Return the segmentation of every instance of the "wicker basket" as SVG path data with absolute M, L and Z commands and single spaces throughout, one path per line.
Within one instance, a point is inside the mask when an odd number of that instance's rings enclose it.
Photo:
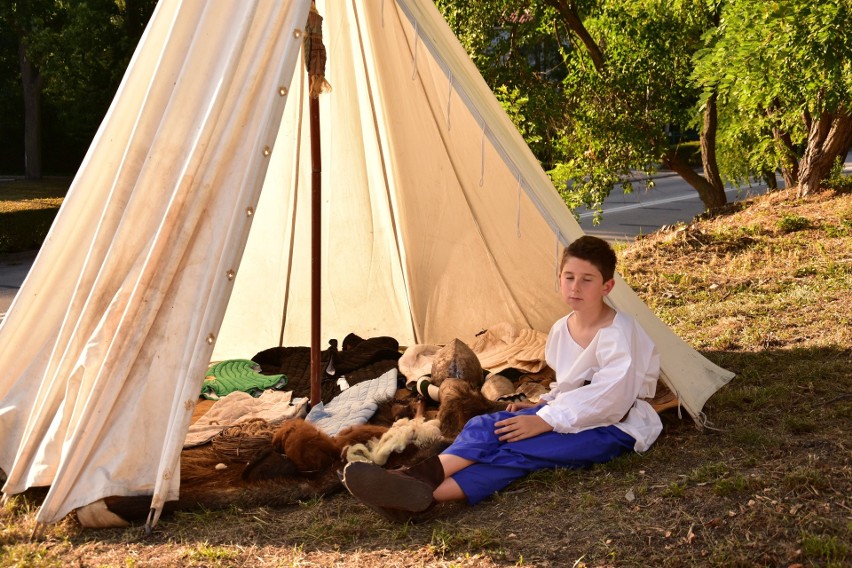
M 249 462 L 258 452 L 270 448 L 274 429 L 267 421 L 260 418 L 251 418 L 225 428 L 211 440 L 213 450 L 219 455 L 232 461 L 243 462 Z

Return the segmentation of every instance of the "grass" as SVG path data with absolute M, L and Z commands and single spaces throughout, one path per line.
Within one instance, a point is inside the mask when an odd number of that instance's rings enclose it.
M 37 250 L 43 241 L 56 215 L 70 184 L 70 178 L 48 178 L 38 182 L 16 180 L 0 182 L 0 245 L 0 253 L 12 253 Z
M 38 497 L 16 496 L 0 512 L 0 566 L 327 566 L 759 566 L 847 566 L 852 564 L 852 459 L 848 442 L 852 419 L 852 193 L 844 189 L 802 199 L 787 191 L 774 192 L 731 207 L 716 217 L 696 220 L 618 247 L 622 275 L 650 307 L 684 339 L 716 363 L 737 373 L 736 378 L 710 398 L 704 409 L 711 427 L 700 429 L 673 410 L 663 413 L 664 433 L 649 453 L 627 456 L 586 471 L 539 471 L 475 507 L 448 507 L 427 523 L 399 526 L 389 524 L 342 492 L 281 509 L 240 507 L 164 517 L 149 537 L 138 527 L 97 531 L 81 529 L 72 516 L 45 529 L 43 537 L 30 541 Z

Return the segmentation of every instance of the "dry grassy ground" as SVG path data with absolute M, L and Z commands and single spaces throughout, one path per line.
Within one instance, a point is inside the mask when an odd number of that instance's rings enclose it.
M 708 401 L 705 411 L 714 428 L 699 429 L 675 411 L 664 412 L 665 431 L 647 454 L 628 456 L 592 470 L 539 472 L 476 507 L 452 507 L 426 523 L 404 526 L 389 525 L 343 492 L 285 509 L 203 511 L 163 519 L 149 537 L 138 526 L 121 530 L 83 531 L 72 517 L 47 529 L 40 539 L 29 541 L 37 501 L 15 498 L 0 511 L 0 565 L 41 566 L 543 566 L 847 566 L 852 564 L 852 439 L 852 219 L 852 194 L 831 192 L 799 201 L 789 191 L 770 194 L 734 207 L 720 216 L 649 236 L 619 251 L 624 278 L 680 336 L 715 362 L 738 373 L 736 378 Z

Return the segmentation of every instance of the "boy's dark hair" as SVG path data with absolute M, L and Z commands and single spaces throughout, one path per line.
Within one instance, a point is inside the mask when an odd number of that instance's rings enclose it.
M 605 282 L 613 278 L 614 276 L 616 264 L 616 254 L 610 245 L 604 240 L 593 236 L 585 235 L 571 242 L 564 250 L 560 264 L 560 272 L 569 258 L 574 257 L 588 262 L 595 266 L 601 273 Z

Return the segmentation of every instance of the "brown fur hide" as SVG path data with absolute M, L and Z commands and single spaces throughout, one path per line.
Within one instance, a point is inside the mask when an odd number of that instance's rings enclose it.
M 286 507 L 304 500 L 331 494 L 343 489 L 337 472 L 342 466 L 341 451 L 349 445 L 380 437 L 389 428 L 383 423 L 392 424 L 393 406 L 400 406 L 400 401 L 387 401 L 381 404 L 373 419 L 383 424 L 367 424 L 348 428 L 335 437 L 326 437 L 324 448 L 333 453 L 333 460 L 327 461 L 330 465 L 317 471 L 299 470 L 294 461 L 274 450 L 271 439 L 269 449 L 260 451 L 249 464 L 230 459 L 215 451 L 210 443 L 182 450 L 180 464 L 181 482 L 179 500 L 165 503 L 164 514 L 200 508 L 219 509 L 235 506 L 244 507 Z M 110 511 L 131 522 L 144 522 L 149 512 L 151 496 L 114 496 L 103 499 Z M 304 444 L 313 439 L 310 430 L 301 425 L 314 426 L 300 419 L 287 422 L 302 422 L 299 426 L 292 424 L 285 429 L 290 433 L 299 432 L 290 442 L 296 449 L 291 451 L 303 467 L 313 468 L 317 463 L 310 463 L 310 456 L 325 463 L 330 456 L 301 451 L 297 440 Z M 412 445 L 388 459 L 387 467 L 398 467 L 417 463 L 440 452 L 447 444 L 441 443 L 432 447 L 418 448 Z M 279 443 L 286 445 L 289 437 L 281 432 Z M 416 404 L 416 398 L 412 397 L 411 404 Z
M 508 403 L 489 400 L 481 393 L 480 389 L 464 381 L 454 380 L 443 381 L 440 387 L 440 404 L 437 417 L 441 426 L 441 432 L 445 439 L 452 440 L 457 436 L 467 421 L 474 416 L 495 412 L 506 409 Z
M 297 471 L 305 473 L 315 472 L 326 469 L 341 459 L 341 454 L 344 448 L 355 443 L 365 443 L 372 438 L 379 438 L 389 429 L 386 427 L 367 424 L 346 428 L 334 437 L 329 436 L 314 425 L 302 419 L 285 420 L 272 437 L 272 449 L 285 456 L 292 461 Z
M 216 452 L 211 443 L 183 450 L 180 463 L 181 479 L 179 500 L 166 503 L 163 514 L 199 508 L 218 509 L 232 507 L 285 507 L 304 500 L 334 493 L 343 489 L 337 473 L 343 464 L 341 453 L 349 445 L 380 437 L 398 417 L 412 417 L 419 401 L 409 390 L 398 391 L 396 399 L 381 404 L 371 423 L 346 429 L 337 436 L 329 437 L 302 419 L 289 420 L 282 424 L 271 439 L 269 448 L 258 453 L 249 464 L 232 460 Z M 476 415 L 505 409 L 506 404 L 488 401 L 477 388 L 462 380 L 444 381 L 441 390 L 441 404 L 437 412 L 443 440 L 429 447 L 420 448 L 411 443 L 404 451 L 391 455 L 384 467 L 391 469 L 420 462 L 440 452 L 454 439 L 468 419 Z M 143 521 L 148 516 L 151 496 L 132 497 L 108 497 L 103 499 L 110 511 L 129 521 Z M 435 414 L 429 410 L 427 418 Z

